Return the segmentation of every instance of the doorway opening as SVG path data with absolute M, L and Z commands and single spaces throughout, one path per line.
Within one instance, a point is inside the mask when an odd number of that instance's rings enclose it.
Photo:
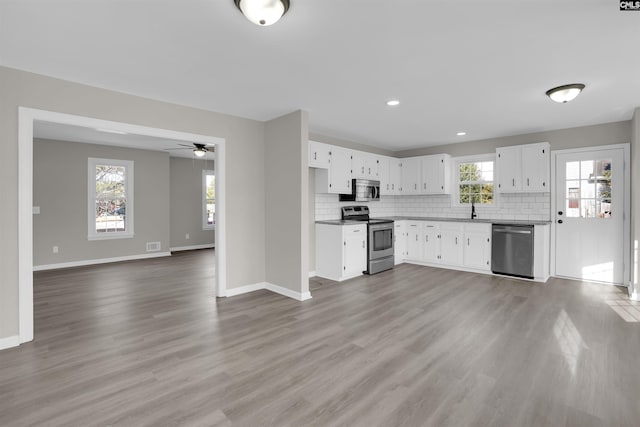
M 164 139 L 184 141 L 206 145 L 215 145 L 216 167 L 215 193 L 216 197 L 215 245 L 216 249 L 216 286 L 215 293 L 217 297 L 226 296 L 226 251 L 225 214 L 226 210 L 225 195 L 225 140 L 222 138 L 149 127 L 42 110 L 19 107 L 19 129 L 18 133 L 19 147 L 18 159 L 19 187 L 18 209 L 19 213 L 18 235 L 19 245 L 18 249 L 19 283 L 18 303 L 19 307 L 19 334 L 20 344 L 34 339 L 33 289 L 33 148 L 34 127 L 37 122 L 74 126 L 92 129 L 107 129 L 125 134 Z

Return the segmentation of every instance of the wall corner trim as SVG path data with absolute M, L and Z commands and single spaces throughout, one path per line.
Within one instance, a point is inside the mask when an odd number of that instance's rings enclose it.
M 20 345 L 20 337 L 16 335 L 17 336 L 11 336 L 3 338 L 0 338 L 0 350 L 8 349 L 11 348 L 16 347 Z
M 265 289 L 278 294 L 300 301 L 304 301 L 312 298 L 311 293 L 307 292 L 303 293 L 294 291 L 268 282 L 257 283 L 235 288 L 226 289 L 226 297 L 230 297 L 260 290 Z

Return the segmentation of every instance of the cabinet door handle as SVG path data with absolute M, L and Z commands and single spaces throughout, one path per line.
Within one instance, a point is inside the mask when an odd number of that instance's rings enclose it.
M 515 186 L 515 178 L 512 178 L 512 186 Z
M 417 184 L 414 184 L 414 190 L 417 190 Z
M 364 174 L 364 168 L 365 170 L 364 166 L 360 169 L 362 169 L 362 174 Z
M 362 246 L 364 249 L 365 247 L 365 242 L 363 239 Z
M 531 179 L 527 178 L 527 186 L 531 185 L 530 184 L 530 180 Z
M 458 237 L 455 237 L 455 243 L 457 246 L 458 242 Z
M 470 238 L 467 238 L 467 241 L 469 247 L 470 245 Z
M 371 170 L 372 169 L 368 168 L 368 174 L 371 175 Z
M 418 235 L 416 235 L 416 241 L 418 241 Z
M 426 240 L 427 244 L 429 241 L 428 237 L 430 236 L 426 235 Z
M 423 189 L 427 190 L 426 189 L 426 183 L 423 183 Z
M 317 160 L 317 152 L 314 152 L 314 160 Z

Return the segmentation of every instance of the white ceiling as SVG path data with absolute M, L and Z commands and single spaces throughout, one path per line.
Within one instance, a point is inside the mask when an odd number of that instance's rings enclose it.
M 171 157 L 196 158 L 193 152 L 193 148 L 185 147 L 185 145 L 192 146 L 193 142 L 178 140 L 168 139 L 130 133 L 124 134 L 117 134 L 91 128 L 49 122 L 37 121 L 34 124 L 34 137 L 63 141 L 116 146 L 141 149 L 145 150 L 166 151 Z M 206 155 L 206 160 L 211 160 L 215 157 L 213 144 L 206 144 L 209 150 Z
M 394 150 L 631 119 L 633 108 L 640 106 L 640 13 L 619 11 L 618 1 L 610 0 L 292 0 L 291 10 L 271 28 L 253 25 L 240 14 L 232 0 L 1 0 L 0 5 L 0 61 L 2 65 L 151 98 L 265 121 L 300 108 L 310 112 L 310 131 Z M 564 105 L 552 103 L 544 94 L 550 87 L 577 82 L 585 83 L 588 87 L 575 101 Z M 385 100 L 400 98 L 400 107 L 386 107 Z M 462 129 L 468 133 L 463 138 L 455 135 Z

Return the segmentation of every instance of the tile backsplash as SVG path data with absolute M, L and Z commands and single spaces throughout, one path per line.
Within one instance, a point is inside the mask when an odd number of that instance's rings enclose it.
M 368 205 L 372 217 L 401 216 L 424 217 L 459 218 L 468 218 L 470 214 L 470 206 L 457 206 L 453 204 L 451 195 L 399 196 L 382 196 L 379 202 L 360 203 L 356 202 L 339 202 L 336 194 L 317 194 L 315 196 L 315 220 L 323 220 L 340 219 L 341 207 L 355 204 Z M 496 206 L 488 207 L 476 206 L 476 211 L 480 219 L 535 220 L 550 220 L 550 193 L 521 193 L 519 194 L 502 194 L 496 195 Z

